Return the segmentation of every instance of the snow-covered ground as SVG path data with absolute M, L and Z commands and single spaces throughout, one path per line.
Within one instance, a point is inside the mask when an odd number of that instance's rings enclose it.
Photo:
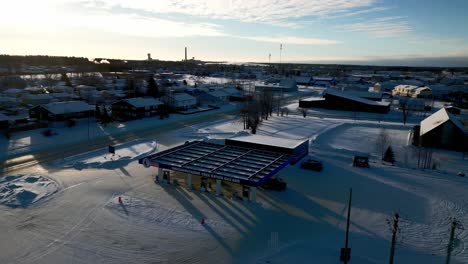
M 137 140 L 126 143 L 115 145 L 115 154 L 108 153 L 108 148 L 101 149 L 69 157 L 64 157 L 63 159 L 55 161 L 54 165 L 66 167 L 71 167 L 76 169 L 95 168 L 100 168 L 113 169 L 123 167 L 127 164 L 139 158 L 157 151 L 157 145 L 156 141 L 150 140 Z
M 9 207 L 15 208 L 18 207 L 26 207 L 41 200 L 45 199 L 57 191 L 57 186 L 55 182 L 45 177 L 31 174 L 26 175 L 11 175 L 0 177 L 0 203 Z
M 409 127 L 391 123 L 291 116 L 273 117 L 263 123 L 258 129 L 258 134 L 293 139 L 311 139 L 310 155 L 323 161 L 324 169 L 321 173 L 299 169 L 299 165 L 286 167 L 279 175 L 289 183 L 286 192 L 258 191 L 256 204 L 233 200 L 227 195 L 219 198 L 213 194 L 187 190 L 181 186 L 154 184 L 155 168 L 147 169 L 133 161 L 112 169 L 92 166 L 81 170 L 50 164 L 43 164 L 24 170 L 23 174 L 32 173 L 49 177 L 58 185 L 59 191 L 47 200 L 24 209 L 0 207 L 0 232 L 10 240 L 0 240 L 0 263 L 258 263 L 339 263 L 339 252 L 344 243 L 348 190 L 353 187 L 353 205 L 351 215 L 350 245 L 352 249 L 352 263 L 387 263 L 391 233 L 387 221 L 394 212 L 400 212 L 401 218 L 394 263 L 440 263 L 444 260 L 449 234 L 450 218 L 455 217 L 462 223 L 468 223 L 468 199 L 466 193 L 468 180 L 448 171 L 425 171 L 407 168 L 402 161 L 401 151 L 407 147 Z M 160 150 L 194 139 L 231 137 L 243 132 L 242 124 L 234 119 L 192 125 L 164 133 L 155 138 Z M 374 145 L 381 128 L 385 128 L 389 133 L 397 158 L 397 166 L 389 166 L 381 163 Z M 468 263 L 468 230 L 456 230 L 456 244 L 451 263 Z M 351 167 L 352 157 L 357 151 L 371 154 L 371 169 Z M 450 166 L 466 172 L 466 163 L 453 152 L 439 151 L 451 162 Z M 94 154 L 87 153 L 70 161 L 104 162 L 102 153 Z M 125 156 L 134 157 L 143 152 L 143 147 L 139 150 Z

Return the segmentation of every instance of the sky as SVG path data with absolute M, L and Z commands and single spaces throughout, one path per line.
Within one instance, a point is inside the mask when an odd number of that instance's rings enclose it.
M 369 64 L 464 64 L 468 65 L 468 0 L 462 0 L 232 0 L 6 0 L 0 0 L 0 54 L 79 56 L 91 58 L 145 59 L 149 52 L 153 59 L 170 60 L 182 60 L 184 56 L 184 47 L 188 47 L 188 58 L 216 61 L 244 61 L 269 62 L 280 62 L 354 63 Z

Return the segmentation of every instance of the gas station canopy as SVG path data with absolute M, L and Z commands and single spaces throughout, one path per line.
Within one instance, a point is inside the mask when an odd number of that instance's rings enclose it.
M 208 177 L 255 187 L 262 185 L 266 180 L 276 174 L 293 160 L 297 158 L 295 155 L 284 153 L 268 151 L 260 149 L 210 143 L 203 141 L 193 141 L 146 157 L 139 160 L 139 163 L 147 167 L 157 167 L 204 177 Z

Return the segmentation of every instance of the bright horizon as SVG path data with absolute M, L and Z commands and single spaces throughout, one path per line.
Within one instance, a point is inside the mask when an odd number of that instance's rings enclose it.
M 254 62 L 268 62 L 271 53 L 271 62 L 278 62 L 280 58 L 280 44 L 283 44 L 282 62 L 302 62 L 392 64 L 451 64 L 455 63 L 468 66 L 468 20 L 465 16 L 468 9 L 468 2 L 462 0 L 432 1 L 430 5 L 417 0 L 293 0 L 289 1 L 269 0 L 254 1 L 244 0 L 182 0 L 176 1 L 126 0 L 50 0 L 38 1 L 18 0 L 3 2 L 0 20 L 0 32 L 2 39 L 0 46 L 0 54 L 74 56 L 93 58 L 98 57 L 125 59 L 145 59 L 147 53 L 151 53 L 153 59 L 168 60 L 180 60 L 184 58 L 184 47 L 188 47 L 188 58 L 213 61 Z

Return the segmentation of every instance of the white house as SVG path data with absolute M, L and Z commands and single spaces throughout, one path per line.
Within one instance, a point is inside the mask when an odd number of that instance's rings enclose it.
M 408 97 L 421 98 L 425 98 L 430 97 L 432 96 L 432 92 L 430 88 L 425 86 L 423 87 L 416 86 L 410 85 L 397 85 L 392 92 L 393 95 L 404 96 Z

